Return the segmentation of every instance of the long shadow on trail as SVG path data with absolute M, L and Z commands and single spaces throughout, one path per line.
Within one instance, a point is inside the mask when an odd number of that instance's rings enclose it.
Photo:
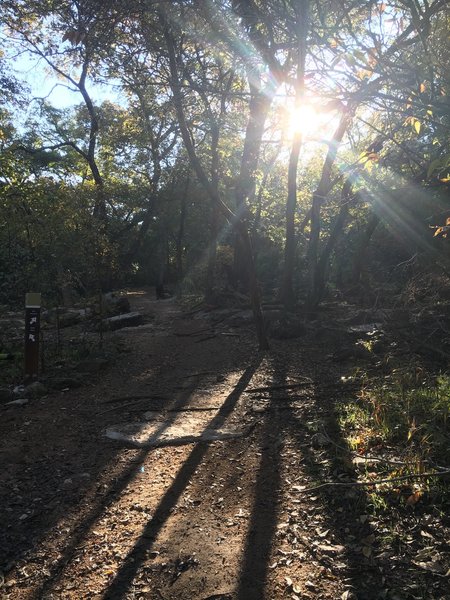
M 138 451 L 129 465 L 124 468 L 116 478 L 113 478 L 107 489 L 101 491 L 101 495 L 90 509 L 87 514 L 80 518 L 68 537 L 68 541 L 60 558 L 49 570 L 50 574 L 44 582 L 40 591 L 42 595 L 47 591 L 51 590 L 55 583 L 62 574 L 66 566 L 74 556 L 79 546 L 83 540 L 89 533 L 94 524 L 101 516 L 109 506 L 111 506 L 127 486 L 136 476 L 139 471 L 140 466 L 151 449 L 146 448 Z M 196 379 L 192 379 L 190 386 L 184 390 L 180 396 L 173 404 L 176 408 L 180 408 L 187 403 L 198 382 Z M 117 447 L 113 447 L 106 457 L 111 461 L 120 451 Z M 158 434 L 163 433 L 164 427 L 162 427 L 158 430 Z M 105 466 L 109 463 L 105 461 Z
M 278 414 L 265 416 L 262 429 L 259 435 L 261 456 L 256 482 L 253 504 L 243 557 L 243 562 L 238 583 L 237 598 L 241 600 L 261 600 L 264 596 L 270 555 L 276 530 L 280 490 L 281 460 L 278 444 L 281 432 Z
M 314 491 L 316 511 L 320 510 L 323 521 L 322 528 L 329 531 L 326 540 L 318 539 L 314 546 L 309 539 L 311 557 L 345 583 L 346 589 L 351 589 L 357 598 L 368 600 L 378 598 L 383 586 L 382 576 L 372 558 L 367 559 L 362 552 L 361 539 L 367 539 L 372 532 L 370 525 L 363 520 L 367 517 L 367 494 L 364 488 L 340 488 L 338 493 L 331 487 L 325 487 Z M 322 376 L 315 375 L 315 383 L 311 392 L 305 396 L 306 406 L 295 409 L 290 402 L 283 402 L 283 424 L 285 439 L 289 438 L 297 449 L 301 462 L 301 470 L 310 481 L 305 480 L 300 483 L 313 487 L 320 479 L 340 483 L 344 481 L 354 482 L 358 479 L 352 464 L 352 456 L 338 422 L 331 389 L 340 385 L 329 372 Z M 290 370 L 276 360 L 274 366 L 275 377 L 278 383 L 286 382 Z M 332 443 L 321 445 L 321 430 L 325 431 Z M 314 448 L 315 443 L 314 439 L 319 440 L 319 447 Z M 331 548 L 322 552 L 320 545 Z M 316 593 L 320 593 L 320 579 Z M 331 549 L 343 547 L 342 551 Z M 310 527 L 309 536 L 314 535 Z M 322 383 L 326 383 L 327 387 L 322 387 Z
M 267 411 L 261 437 L 266 444 L 261 446 L 262 457 L 258 474 L 251 521 L 247 537 L 237 594 L 238 600 L 261 600 L 268 597 L 267 582 L 268 569 L 272 546 L 277 527 L 278 507 L 282 499 L 286 503 L 286 495 L 281 488 L 282 457 L 280 451 L 285 442 L 295 449 L 298 457 L 298 475 L 305 474 L 301 484 L 313 486 L 321 478 L 342 483 L 342 474 L 349 481 L 356 481 L 354 470 L 350 468 L 343 473 L 343 466 L 351 464 L 351 454 L 344 449 L 348 446 L 342 435 L 333 405 L 323 404 L 323 390 L 312 383 L 312 390 L 304 394 L 304 404 L 296 398 L 288 398 L 296 392 L 271 392 L 268 397 Z M 325 488 L 314 492 L 313 513 L 304 512 L 298 523 L 292 523 L 309 545 L 310 563 L 318 563 L 333 572 L 333 576 L 345 582 L 345 589 L 352 589 L 358 598 L 369 600 L 377 597 L 382 587 L 382 576 L 372 560 L 366 560 L 358 544 L 361 538 L 371 533 L 369 525 L 361 523 L 360 515 L 366 515 L 367 498 L 364 489 L 349 494 L 347 489 L 337 495 Z M 285 355 L 278 357 L 272 352 L 273 384 L 279 386 L 288 383 L 289 374 L 296 378 L 298 365 L 285 365 Z M 315 451 L 312 446 L 313 436 L 306 423 L 310 418 L 316 421 L 323 419 L 323 424 L 334 443 Z M 327 539 L 314 539 L 316 525 L 307 526 L 308 520 L 315 519 L 314 513 L 319 516 L 324 530 L 328 530 Z M 293 569 L 304 569 L 309 559 L 302 559 Z M 323 581 L 318 580 L 316 594 L 327 593 L 325 579 L 323 592 L 319 591 Z M 321 553 L 320 545 L 330 548 L 331 554 Z M 324 380 L 331 384 L 335 383 L 328 372 Z M 322 465 L 328 463 L 328 473 L 324 475 Z M 333 554 L 333 548 L 344 547 L 343 551 Z M 311 577 L 313 573 L 306 573 L 306 578 Z M 305 505 L 311 502 L 305 498 Z M 290 406 L 296 401 L 297 407 Z
M 125 595 L 145 558 L 146 553 L 152 546 L 159 532 L 170 516 L 172 510 L 176 504 L 208 450 L 210 444 L 204 443 L 197 443 L 175 478 L 172 484 L 163 497 L 157 507 L 152 518 L 148 523 L 140 537 L 125 559 L 121 567 L 103 595 L 104 600 L 117 600 Z M 208 423 L 207 428 L 217 428 L 221 427 L 234 408 L 237 402 L 260 364 L 260 358 L 254 364 L 247 368 L 233 390 L 226 399 L 216 416 Z
M 46 565 L 48 573 L 33 582 L 27 582 L 28 587 L 34 586 L 34 597 L 41 597 L 55 585 L 89 533 L 94 524 L 135 477 L 149 450 L 126 452 L 114 443 L 99 440 L 103 430 L 119 411 L 105 417 L 97 411 L 101 404 L 90 404 L 91 399 L 103 394 L 99 383 L 83 403 L 77 403 L 77 391 L 67 393 L 64 397 L 53 397 L 52 404 L 58 412 L 56 424 L 50 428 L 46 427 L 51 411 L 47 404 L 42 412 L 34 411 L 36 418 L 27 428 L 38 428 L 41 432 L 42 445 L 32 448 L 6 428 L 17 447 L 18 456 L 11 456 L 0 480 L 5 482 L 4 494 L 0 488 L 0 502 L 5 501 L 5 510 L 12 502 L 16 512 L 5 511 L 0 538 L 0 555 L 3 545 L 6 551 L 4 558 L 0 558 L 0 567 L 33 558 L 35 552 L 41 562 L 43 555 L 59 555 L 55 561 Z M 171 350 L 166 348 L 168 338 L 156 338 L 153 349 L 158 360 L 154 371 L 149 370 L 149 364 L 145 358 L 127 367 L 127 379 L 145 381 L 146 389 L 157 390 L 170 376 L 173 384 L 173 375 L 165 365 L 165 356 L 171 357 Z M 190 386 L 179 393 L 170 405 L 141 407 L 142 412 L 151 408 L 181 408 L 187 401 L 201 380 L 197 376 L 190 381 Z M 62 481 L 81 471 L 88 471 L 91 483 L 67 489 L 60 489 Z M 26 510 L 30 505 L 30 499 L 37 500 L 32 506 L 34 513 L 29 520 L 17 522 L 17 498 L 23 500 Z M 211 357 L 210 369 L 235 369 L 235 360 L 224 362 L 222 358 Z M 184 368 L 198 370 L 196 358 L 192 357 L 184 363 Z M 86 424 L 80 429 L 70 427 L 73 419 Z M 4 448 L 8 450 L 8 438 L 3 440 Z M 142 379 L 146 372 L 151 372 L 150 378 Z M 6 494 L 12 487 L 16 495 Z M 122 389 L 120 381 L 116 393 Z M 62 422 L 60 416 L 66 416 Z M 59 527 L 61 531 L 57 540 Z

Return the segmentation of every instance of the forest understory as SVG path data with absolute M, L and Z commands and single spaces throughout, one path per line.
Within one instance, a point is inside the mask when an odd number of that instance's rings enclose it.
M 0 404 L 1 470 L 0 597 L 4 600 L 58 599 L 253 600 L 265 599 L 444 600 L 450 598 L 449 442 L 450 381 L 446 373 L 448 304 L 414 304 L 415 312 L 381 308 L 361 309 L 342 301 L 325 302 L 315 318 L 292 336 L 271 334 L 270 351 L 256 352 L 250 310 L 244 306 L 215 307 L 170 299 L 154 300 L 154 290 L 132 289 L 127 294 L 132 309 L 144 317 L 140 325 L 104 333 L 100 350 L 98 332 L 85 333 L 79 323 L 59 331 L 60 356 L 49 361 L 41 378 L 43 388 L 25 398 L 26 402 Z M 44 339 L 55 339 L 55 328 L 44 329 Z

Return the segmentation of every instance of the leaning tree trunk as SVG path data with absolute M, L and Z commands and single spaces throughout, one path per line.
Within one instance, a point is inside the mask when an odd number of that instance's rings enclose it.
M 250 222 L 248 207 L 251 203 L 255 190 L 255 174 L 259 160 L 262 138 L 268 113 L 274 96 L 274 90 L 269 91 L 252 87 L 252 94 L 249 106 L 249 114 L 241 163 L 240 172 L 237 179 L 235 192 L 236 206 L 236 217 L 241 220 Z M 241 236 L 238 233 L 235 237 L 234 252 L 234 264 L 233 268 L 235 284 L 244 290 L 248 289 L 249 277 L 246 268 L 246 259 L 244 255 L 247 250 Z
M 251 301 L 259 346 L 260 350 L 265 350 L 269 348 L 261 307 L 261 299 L 254 261 L 251 241 L 246 220 L 239 211 L 235 214 L 223 201 L 217 188 L 209 178 L 204 169 L 198 156 L 191 137 L 183 105 L 174 41 L 169 25 L 166 20 L 164 13 L 160 12 L 160 16 L 168 51 L 172 94 L 182 137 L 191 165 L 200 183 L 204 188 L 210 199 L 212 206 L 217 206 L 221 213 L 232 225 L 241 238 L 244 251 L 244 258 L 249 280 Z M 246 208 L 244 203 L 241 208 Z
M 311 210 L 311 227 L 309 245 L 307 257 L 308 264 L 309 284 L 309 290 L 307 302 L 307 311 L 311 310 L 314 303 L 314 290 L 316 286 L 315 281 L 318 257 L 321 226 L 321 208 L 332 187 L 331 179 L 332 169 L 337 155 L 337 151 L 350 122 L 349 112 L 345 111 L 342 116 L 339 124 L 329 144 L 329 148 L 322 171 L 320 182 L 316 190 L 313 195 Z

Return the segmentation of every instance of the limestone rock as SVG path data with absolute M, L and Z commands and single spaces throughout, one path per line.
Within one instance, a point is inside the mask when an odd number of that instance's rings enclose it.
M 27 397 L 40 397 L 46 395 L 48 391 L 47 387 L 42 383 L 38 381 L 35 381 L 25 387 L 24 394 Z
M 126 327 L 138 326 L 143 324 L 144 320 L 143 315 L 136 311 L 114 316 L 106 319 L 103 319 L 102 323 L 105 328 L 112 331 Z

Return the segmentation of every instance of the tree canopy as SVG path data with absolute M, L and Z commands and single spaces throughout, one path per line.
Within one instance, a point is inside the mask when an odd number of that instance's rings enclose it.
M 266 343 L 261 313 L 261 292 L 279 299 L 290 311 L 297 307 L 305 317 L 313 315 L 321 301 L 336 290 L 345 295 L 381 277 L 384 265 L 418 253 L 431 265 L 446 269 L 449 170 L 449 7 L 445 0 L 402 0 L 395 2 L 284 0 L 224 0 L 177 2 L 63 0 L 44 2 L 5 0 L 0 9 L 3 54 L 0 58 L 0 223 L 2 275 L 0 301 L 14 303 L 27 289 L 40 285 L 57 303 L 61 276 L 80 291 L 119 285 L 125 281 L 170 282 L 179 290 L 202 291 L 210 303 L 227 286 L 250 294 L 262 348 Z M 44 76 L 66 91 L 67 108 L 48 98 L 35 98 L 19 73 L 23 56 L 35 63 L 35 87 Z M 114 89 L 119 102 L 108 99 L 107 89 Z

